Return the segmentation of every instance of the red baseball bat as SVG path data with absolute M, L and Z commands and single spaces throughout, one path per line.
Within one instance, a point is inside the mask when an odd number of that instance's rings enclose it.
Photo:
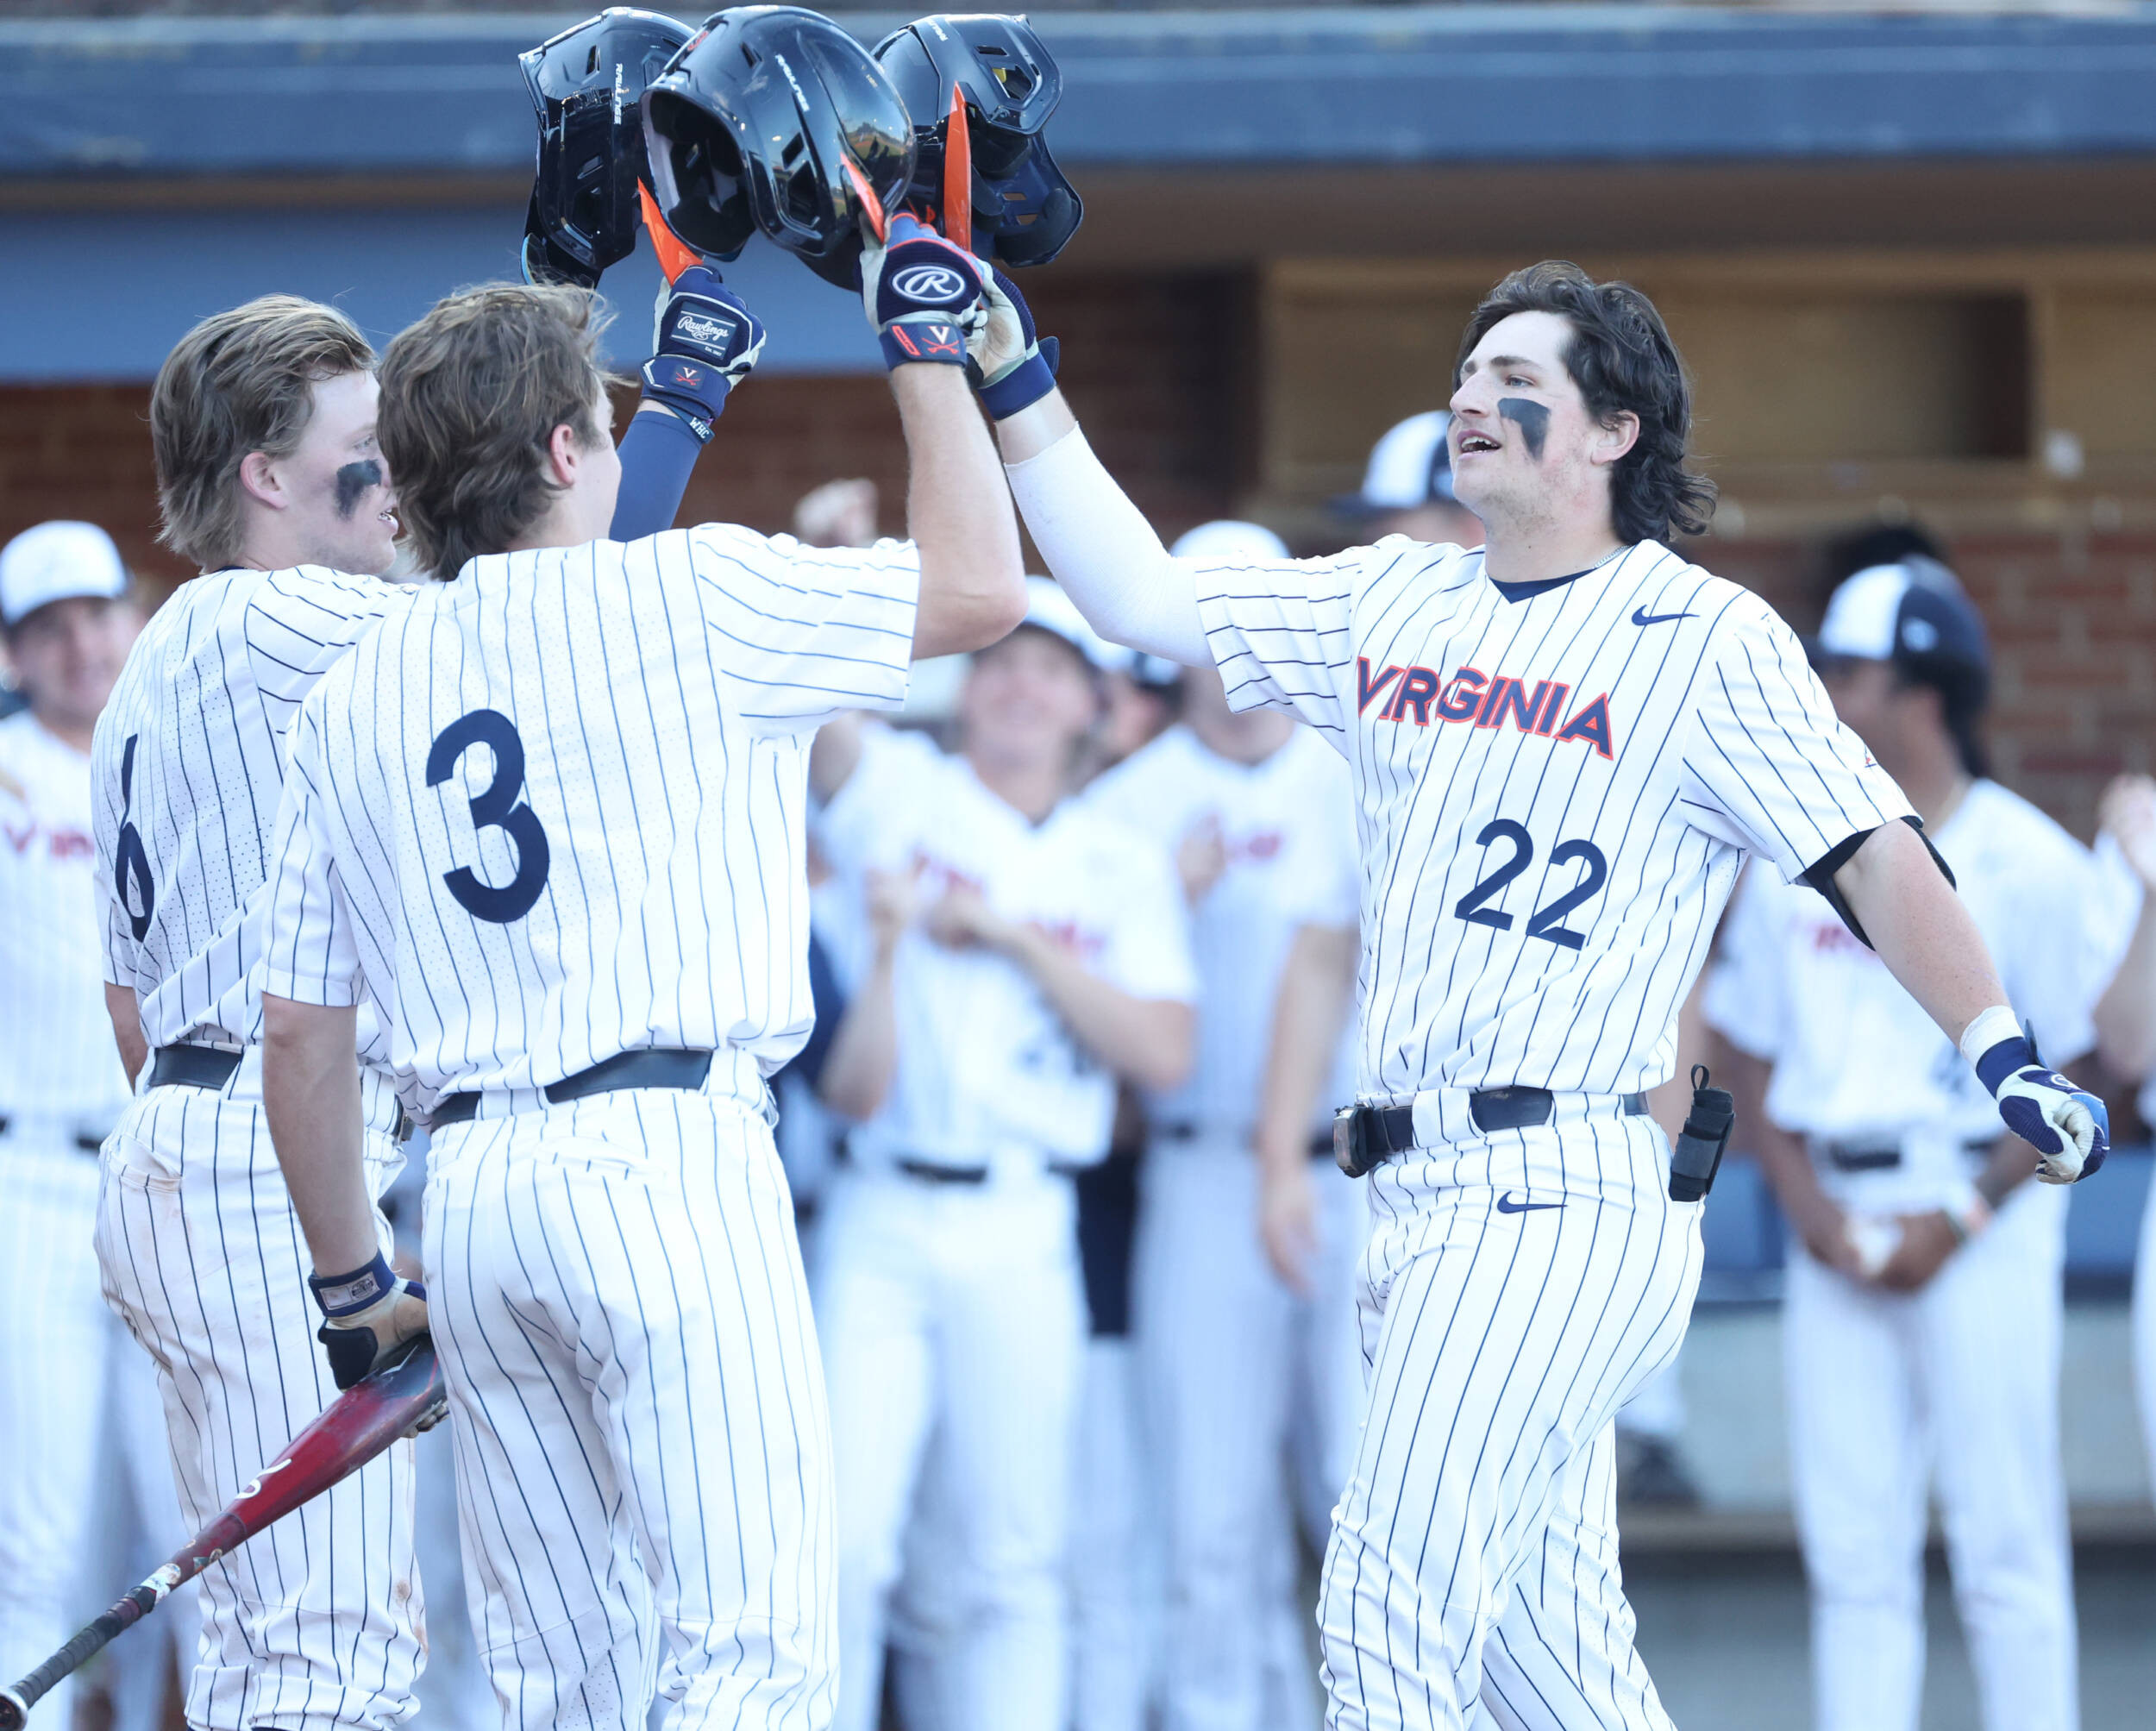
M 418 1426 L 446 1402 L 442 1377 L 430 1339 L 422 1334 L 361 1382 L 344 1391 L 180 1551 L 34 1670 L 0 1694 L 0 1731 L 22 1731 L 30 1707 L 89 1658 L 157 1607 L 167 1595 L 279 1519 L 342 1481 Z

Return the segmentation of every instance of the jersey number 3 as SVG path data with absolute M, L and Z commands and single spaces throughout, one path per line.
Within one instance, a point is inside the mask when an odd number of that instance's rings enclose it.
M 476 919 L 505 925 L 528 914 L 543 889 L 550 866 L 550 848 L 544 828 L 529 804 L 520 802 L 524 781 L 525 751 L 513 721 L 498 711 L 480 708 L 450 724 L 433 742 L 426 764 L 426 785 L 435 787 L 448 779 L 462 755 L 476 743 L 490 747 L 495 757 L 495 774 L 490 784 L 468 800 L 472 819 L 477 829 L 498 828 L 505 831 L 517 859 L 517 873 L 507 884 L 498 887 L 482 882 L 468 867 L 460 866 L 442 875 L 443 881 L 454 899 Z
M 1536 846 L 1526 828 L 1514 820 L 1500 818 L 1487 825 L 1476 839 L 1486 850 L 1497 842 L 1509 843 L 1514 852 L 1471 887 L 1455 906 L 1456 918 L 1507 931 L 1513 925 L 1513 915 L 1482 905 L 1495 899 L 1532 863 Z M 1585 839 L 1560 842 L 1549 855 L 1552 868 L 1583 862 L 1585 873 L 1573 887 L 1536 912 L 1528 919 L 1524 933 L 1576 951 L 1583 945 L 1583 936 L 1564 926 L 1566 916 L 1601 889 L 1608 872 L 1606 858 L 1598 847 Z

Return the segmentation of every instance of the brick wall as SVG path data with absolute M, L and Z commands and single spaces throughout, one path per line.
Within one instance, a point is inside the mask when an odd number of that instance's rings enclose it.
M 1953 545 L 1954 560 L 1990 624 L 1999 660 L 1991 736 L 2000 775 L 2085 837 L 2092 830 L 2096 794 L 2120 768 L 2156 768 L 2156 536 L 2072 535 L 1972 537 Z M 1066 385 L 1096 448 L 1165 534 L 1229 511 L 1250 482 L 1247 317 L 1233 279 L 1212 275 L 1131 282 L 1083 279 L 1044 281 L 1035 297 L 1044 325 L 1069 340 Z M 693 485 L 684 515 L 782 528 L 799 494 L 836 474 L 868 474 L 885 486 L 885 529 L 900 528 L 905 467 L 891 398 L 880 378 L 769 378 L 752 382 L 732 406 Z M 105 524 L 137 570 L 171 581 L 186 574 L 154 542 L 155 502 L 145 416 L 147 387 L 0 388 L 0 540 L 48 516 L 78 516 Z M 1795 542 L 1710 542 L 1702 555 L 1711 566 L 1758 589 L 1801 627 L 1815 624 L 1822 600 L 1818 549 Z

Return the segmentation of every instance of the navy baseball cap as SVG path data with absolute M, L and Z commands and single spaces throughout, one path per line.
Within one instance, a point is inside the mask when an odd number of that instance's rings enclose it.
M 1365 517 L 1413 509 L 1433 503 L 1456 503 L 1447 434 L 1451 417 L 1445 411 L 1430 411 L 1408 417 L 1387 431 L 1371 450 L 1361 489 L 1356 493 L 1337 496 L 1331 501 L 1332 510 L 1345 516 Z
M 1990 663 L 1988 637 L 1982 618 L 1950 571 L 1936 561 L 1914 555 L 1895 563 L 1875 566 L 1852 574 L 1833 591 L 1814 646 L 1822 656 L 1895 662 L 1913 672 L 1953 667 L 1977 674 L 1988 674 Z

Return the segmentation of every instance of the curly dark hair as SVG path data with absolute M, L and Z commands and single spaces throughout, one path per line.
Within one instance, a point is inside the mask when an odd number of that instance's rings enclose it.
M 1563 358 L 1590 415 L 1601 421 L 1627 411 L 1639 419 L 1639 439 L 1617 464 L 1612 484 L 1612 516 L 1616 534 L 1627 543 L 1702 533 L 1712 517 L 1717 490 L 1713 481 L 1684 468 L 1691 416 L 1689 384 L 1682 361 L 1658 313 L 1647 296 L 1625 282 L 1595 283 L 1579 266 L 1551 260 L 1512 273 L 1482 299 L 1468 323 L 1456 361 L 1454 386 L 1474 348 L 1495 324 L 1517 312 L 1545 311 L 1567 318 L 1574 331 Z

